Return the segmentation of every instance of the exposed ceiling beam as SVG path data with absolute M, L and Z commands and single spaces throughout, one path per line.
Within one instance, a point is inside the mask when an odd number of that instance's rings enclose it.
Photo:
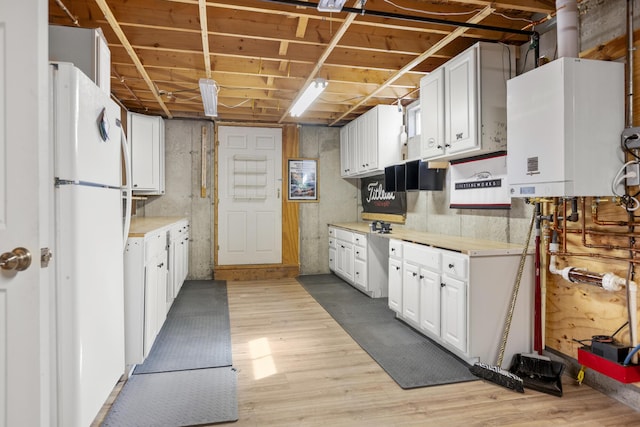
M 313 70 L 309 75 L 298 94 L 296 98 L 287 108 L 285 112 L 277 123 L 282 123 L 283 121 L 288 115 L 297 98 L 301 95 L 303 91 L 315 78 L 323 65 L 338 43 L 357 16 L 355 13 L 349 13 L 338 30 L 335 34 L 330 42 L 315 65 Z
M 350 113 L 362 105 L 392 84 L 403 75 L 411 70 L 423 61 L 448 44 L 460 36 L 464 32 L 469 30 L 469 27 L 458 27 L 448 35 L 435 44 L 429 49 L 407 64 L 401 69 L 396 72 L 386 81 L 382 84 L 374 91 L 354 105 L 349 110 L 345 112 L 329 125 L 333 126 Z M 483 10 L 467 21 L 467 23 L 476 23 L 480 22 L 492 13 L 494 9 L 487 5 Z
M 143 77 L 154 97 L 168 118 L 173 118 L 171 113 L 158 93 L 153 82 L 150 78 L 141 62 L 120 26 L 105 0 L 94 0 L 103 13 L 107 21 L 120 41 L 134 63 L 138 71 Z
M 211 79 L 211 67 L 210 62 L 208 30 L 207 9 L 206 0 L 198 0 L 199 12 L 200 25 L 201 29 L 202 43 L 204 57 L 204 61 L 205 71 L 207 79 Z

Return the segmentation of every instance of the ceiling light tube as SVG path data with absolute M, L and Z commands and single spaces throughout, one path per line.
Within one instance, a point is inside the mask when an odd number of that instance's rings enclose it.
M 311 84 L 306 88 L 302 94 L 296 101 L 290 111 L 292 117 L 299 117 L 320 94 L 327 86 L 327 80 L 320 78 L 318 78 L 313 80 Z
M 200 78 L 199 83 L 204 110 L 205 115 L 212 117 L 217 117 L 217 102 L 218 86 L 216 82 L 212 79 Z

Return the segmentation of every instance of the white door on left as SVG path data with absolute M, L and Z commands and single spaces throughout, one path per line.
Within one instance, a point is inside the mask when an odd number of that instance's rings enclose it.
M 0 0 L 0 254 L 6 253 L 0 275 L 0 426 L 42 426 L 55 424 L 51 417 L 50 393 L 49 298 L 47 283 L 48 269 L 41 269 L 40 258 L 41 242 L 47 242 L 47 191 L 50 180 L 40 185 L 41 177 L 45 177 L 48 165 L 46 152 L 48 124 L 47 41 L 48 3 L 43 0 L 20 2 Z M 22 271 L 16 271 L 16 261 L 11 255 L 21 246 L 31 253 L 31 264 Z

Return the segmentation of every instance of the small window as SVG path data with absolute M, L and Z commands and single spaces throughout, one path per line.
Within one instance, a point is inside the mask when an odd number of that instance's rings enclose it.
M 406 107 L 406 113 L 407 133 L 409 138 L 420 135 L 421 131 L 420 126 L 420 105 L 419 101 L 415 101 Z

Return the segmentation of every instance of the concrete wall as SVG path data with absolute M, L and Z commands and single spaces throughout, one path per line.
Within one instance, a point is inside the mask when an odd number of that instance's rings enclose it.
M 353 222 L 359 218 L 358 200 L 359 194 L 358 180 L 347 180 L 340 178 L 340 157 L 339 128 L 332 128 L 321 126 L 302 126 L 300 133 L 300 157 L 319 159 L 319 203 L 300 203 L 300 252 L 301 274 L 309 274 L 328 273 L 328 247 L 327 224 L 331 222 Z
M 213 165 L 212 160 L 213 122 L 203 120 L 184 120 L 173 119 L 165 121 L 165 196 L 151 196 L 144 200 L 137 202 L 137 216 L 180 216 L 188 218 L 190 222 L 190 258 L 188 279 L 212 279 L 213 263 L 214 221 L 213 200 Z M 207 130 L 206 150 L 207 162 L 207 190 L 205 199 L 201 197 L 201 146 L 203 125 Z

